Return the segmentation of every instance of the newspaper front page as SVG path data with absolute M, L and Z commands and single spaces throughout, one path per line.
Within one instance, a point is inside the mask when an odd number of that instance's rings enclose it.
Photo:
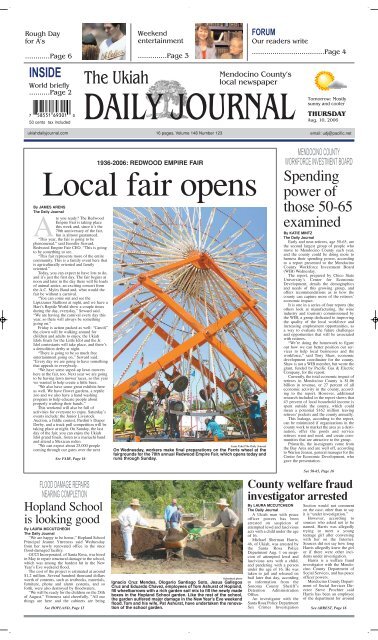
M 367 74 L 355 33 L 373 33 L 376 12 L 335 2 L 311 8 L 292 1 L 288 7 L 272 2 L 260 7 L 216 3 L 206 7 L 168 5 L 112 6 L 111 14 L 123 22 L 102 22 L 110 10 L 99 3 L 58 12 L 49 5 L 2 12 L 6 30 L 17 22 L 18 99 L 14 131 L 24 139 L 11 148 L 4 167 L 5 191 L 16 194 L 17 215 L 3 224 L 4 279 L 14 283 L 1 319 L 5 361 L 19 369 L 16 383 L 8 378 L 13 366 L 3 367 L 6 440 L 3 483 L 17 486 L 4 501 L 12 523 L 3 545 L 4 564 L 2 633 L 39 638 L 110 634 L 208 636 L 224 633 L 246 637 L 253 631 L 269 637 L 374 637 L 376 591 L 371 577 L 376 567 L 374 506 L 370 470 L 375 442 L 365 410 L 372 393 L 366 374 L 366 360 L 374 360 L 374 343 L 366 350 L 365 332 L 373 339 L 377 313 L 363 301 L 371 239 L 361 232 L 365 206 L 361 190 L 368 164 L 358 147 L 367 148 L 369 137 L 358 88 Z M 4 70 L 3 82 L 12 82 L 9 69 Z

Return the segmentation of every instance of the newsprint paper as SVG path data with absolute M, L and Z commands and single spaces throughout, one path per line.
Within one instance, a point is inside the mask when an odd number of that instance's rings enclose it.
M 3 54 L 1 64 L 2 182 L 0 327 L 2 444 L 1 608 L 0 638 L 148 637 L 153 638 L 343 638 L 354 640 L 378 637 L 377 592 L 376 407 L 377 318 L 376 274 L 376 53 L 378 6 L 348 1 L 229 3 L 220 0 L 201 6 L 196 3 L 72 3 L 0 7 Z

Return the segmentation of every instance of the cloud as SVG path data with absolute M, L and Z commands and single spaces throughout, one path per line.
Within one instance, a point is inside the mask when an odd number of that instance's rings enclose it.
M 347 86 L 347 85 L 337 80 L 334 80 L 333 82 L 328 85 L 328 89 L 337 89 L 346 88 Z

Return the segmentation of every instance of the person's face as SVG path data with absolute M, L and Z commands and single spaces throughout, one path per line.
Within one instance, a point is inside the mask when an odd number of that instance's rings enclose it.
M 239 55 L 243 50 L 243 45 L 242 41 L 238 38 L 233 38 L 235 39 L 231 39 L 230 44 L 229 50 L 230 54 L 235 55 Z
M 111 23 L 104 23 L 104 31 L 106 32 L 107 36 L 113 38 L 118 36 L 120 31 L 119 27 L 117 26 L 115 26 Z
M 131 505 L 133 510 L 138 510 L 138 506 L 136 505 Z
M 204 41 L 206 41 L 208 36 L 208 29 L 204 27 L 199 27 L 197 31 L 197 33 L 199 40 Z

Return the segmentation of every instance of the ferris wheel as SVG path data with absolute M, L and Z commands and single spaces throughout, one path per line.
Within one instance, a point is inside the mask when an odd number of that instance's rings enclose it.
M 148 391 L 158 388 L 164 374 L 169 379 L 185 378 L 189 383 L 194 377 L 207 401 L 211 395 L 217 400 L 235 393 L 236 386 L 244 388 L 244 392 L 267 391 L 266 341 L 267 289 L 266 210 L 193 207 L 189 208 L 154 208 L 118 208 L 114 210 L 114 389 L 113 398 L 115 403 L 125 396 L 135 396 L 142 389 Z M 190 386 L 177 383 L 176 390 L 191 394 Z

